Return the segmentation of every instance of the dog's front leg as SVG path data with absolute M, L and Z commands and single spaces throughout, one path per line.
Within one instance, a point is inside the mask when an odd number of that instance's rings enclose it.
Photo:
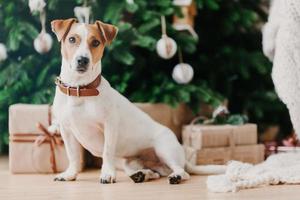
M 66 150 L 67 156 L 69 161 L 69 165 L 67 169 L 62 173 L 58 174 L 54 179 L 56 181 L 71 181 L 76 180 L 77 175 L 81 169 L 83 160 L 82 153 L 82 147 L 69 129 L 62 126 L 60 126 L 60 129 Z
M 118 138 L 118 125 L 119 125 L 118 121 L 118 117 L 117 117 L 112 113 L 108 118 L 104 125 L 104 140 L 103 157 L 102 155 L 103 160 L 102 169 L 101 168 L 100 182 L 104 184 L 113 183 L 115 183 L 116 180 L 115 159 L 116 146 Z

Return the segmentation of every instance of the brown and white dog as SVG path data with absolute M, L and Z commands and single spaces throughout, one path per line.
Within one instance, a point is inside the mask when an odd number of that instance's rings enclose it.
M 123 96 L 110 86 L 107 80 L 101 76 L 101 60 L 105 46 L 113 41 L 118 31 L 115 26 L 98 21 L 93 24 L 87 24 L 77 23 L 75 19 L 52 20 L 52 29 L 61 43 L 62 64 L 60 78 L 57 82 L 56 92 L 53 106 L 53 110 L 56 124 L 49 128 L 50 132 L 58 128 L 64 141 L 69 161 L 69 166 L 66 171 L 56 176 L 55 180 L 62 181 L 75 180 L 80 168 L 82 160 L 80 150 L 80 144 L 94 155 L 104 158 L 100 178 L 100 183 L 113 183 L 116 179 L 115 167 L 117 160 L 122 160 L 125 173 L 136 182 L 142 182 L 162 176 L 168 176 L 169 183 L 174 184 L 189 178 L 189 174 L 185 172 L 185 168 L 191 173 L 218 173 L 224 171 L 224 167 L 205 166 L 197 167 L 186 162 L 183 148 L 171 130 L 153 120 Z M 158 159 L 155 164 L 147 165 L 148 160 L 140 156 L 146 151 L 151 151 Z M 101 133 L 104 128 L 104 134 Z

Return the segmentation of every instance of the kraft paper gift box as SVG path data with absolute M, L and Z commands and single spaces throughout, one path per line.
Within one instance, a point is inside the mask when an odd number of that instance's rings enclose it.
M 210 147 L 225 147 L 230 145 L 230 139 L 229 135 L 232 135 L 235 145 L 250 145 L 257 144 L 257 124 L 231 125 L 210 125 L 194 124 L 190 124 L 183 127 L 182 135 L 183 145 L 190 146 L 198 150 L 203 148 Z
M 264 145 L 260 144 L 257 144 L 257 124 L 231 125 L 208 125 L 196 124 L 192 123 L 184 127 L 182 135 L 183 139 L 183 143 L 185 148 L 186 157 L 191 163 L 199 165 L 208 164 L 225 164 L 231 160 L 236 160 L 255 164 L 264 161 Z
M 9 168 L 12 173 L 55 173 L 64 171 L 68 166 L 68 161 L 62 139 L 59 133 L 51 134 L 47 133 L 47 128 L 51 123 L 51 107 L 47 105 L 16 104 L 9 107 L 9 135 L 10 139 L 9 144 Z M 39 128 L 37 126 L 40 122 Z

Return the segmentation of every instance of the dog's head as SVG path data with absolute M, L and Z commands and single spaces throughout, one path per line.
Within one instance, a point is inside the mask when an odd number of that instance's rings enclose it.
M 59 42 L 61 42 L 61 51 L 63 58 L 68 64 L 69 68 L 79 74 L 83 74 L 88 71 L 92 70 L 94 66 L 98 64 L 101 60 L 105 46 L 111 43 L 115 37 L 118 30 L 115 26 L 98 21 L 93 24 L 89 24 L 77 23 L 76 19 L 72 18 L 71 19 L 61 20 L 55 20 L 51 22 L 52 30 L 56 35 Z

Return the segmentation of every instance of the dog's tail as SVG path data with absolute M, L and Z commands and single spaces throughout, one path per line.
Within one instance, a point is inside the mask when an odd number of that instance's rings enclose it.
M 185 167 L 187 172 L 191 174 L 203 175 L 216 174 L 220 174 L 225 173 L 227 167 L 225 166 L 227 165 L 194 165 L 191 163 L 187 161 L 186 160 L 186 165 Z

